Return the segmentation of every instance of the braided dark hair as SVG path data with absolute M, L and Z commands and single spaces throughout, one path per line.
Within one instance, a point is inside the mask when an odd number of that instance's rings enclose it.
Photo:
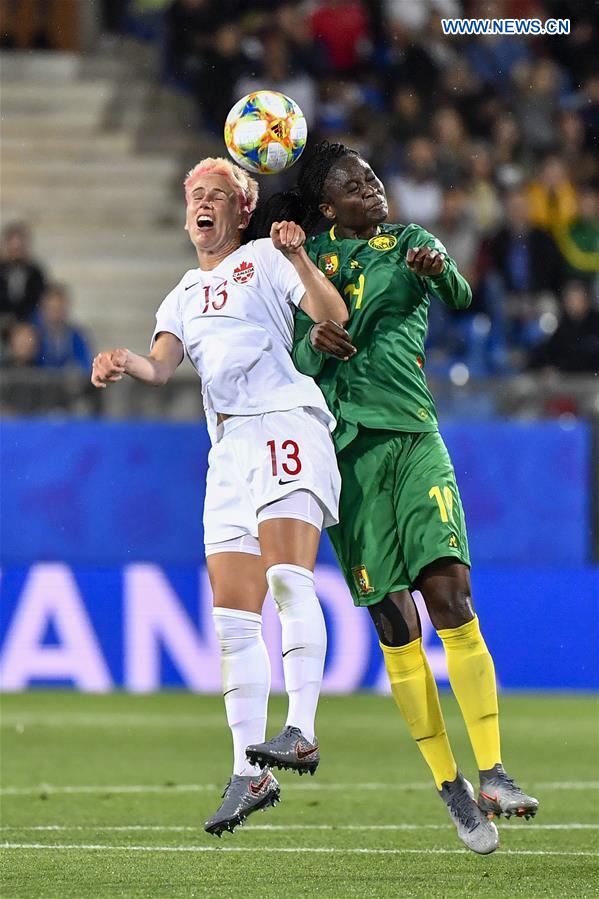
M 340 160 L 346 157 L 359 155 L 357 151 L 347 147 L 341 143 L 330 143 L 325 139 L 316 146 L 312 155 L 301 169 L 298 179 L 298 189 L 306 210 L 304 221 L 300 223 L 307 233 L 312 232 L 319 223 L 322 217 L 319 207 L 324 198 L 324 188 L 328 175 L 335 164 Z
M 299 175 L 297 185 L 294 189 L 275 194 L 266 200 L 259 202 L 244 236 L 245 241 L 269 236 L 273 222 L 285 220 L 293 221 L 301 225 L 307 234 L 316 233 L 322 217 L 319 207 L 323 201 L 324 185 L 331 169 L 338 161 L 348 156 L 359 156 L 358 152 L 340 143 L 330 143 L 325 140 L 317 145 L 312 154 L 303 166 Z

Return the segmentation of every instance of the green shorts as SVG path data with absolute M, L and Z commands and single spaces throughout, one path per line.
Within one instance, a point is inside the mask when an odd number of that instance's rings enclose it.
M 443 440 L 438 432 L 406 433 L 360 429 L 355 439 L 339 453 L 338 462 L 342 480 L 340 504 L 340 523 L 327 531 L 356 605 L 365 606 L 378 602 L 389 592 L 413 588 L 419 574 L 427 564 L 444 557 L 454 557 L 469 566 L 470 562 L 464 514 L 452 464 Z

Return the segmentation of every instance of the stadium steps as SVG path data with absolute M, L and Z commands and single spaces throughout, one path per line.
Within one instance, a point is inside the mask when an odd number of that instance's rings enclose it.
M 147 345 L 158 303 L 194 262 L 193 250 L 184 236 L 180 181 L 184 172 L 181 161 L 184 146 L 189 147 L 189 135 L 179 126 L 169 147 L 168 132 L 174 113 L 169 107 L 167 90 L 157 85 L 145 50 L 123 46 L 115 56 L 82 59 L 74 54 L 46 53 L 5 53 L 2 57 L 2 186 L 3 222 L 25 218 L 33 230 L 35 253 L 47 267 L 52 278 L 68 283 L 73 295 L 73 318 L 87 329 L 96 348 L 120 344 L 143 350 Z M 142 137 L 166 125 L 166 133 L 153 143 Z

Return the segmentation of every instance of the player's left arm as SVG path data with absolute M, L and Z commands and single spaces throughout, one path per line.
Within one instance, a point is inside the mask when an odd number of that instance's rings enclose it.
M 348 321 L 349 315 L 345 302 L 334 286 L 310 259 L 304 247 L 306 237 L 302 228 L 294 222 L 273 222 L 270 234 L 273 244 L 292 264 L 306 291 L 299 301 L 299 306 L 314 322 L 333 321 L 342 326 Z
M 440 300 L 448 306 L 455 309 L 467 309 L 472 300 L 472 292 L 468 283 L 458 270 L 456 263 L 447 253 L 440 241 L 431 234 L 420 227 L 415 234 L 412 244 L 408 249 L 406 255 L 406 263 L 409 269 L 421 278 L 425 278 L 430 289 Z

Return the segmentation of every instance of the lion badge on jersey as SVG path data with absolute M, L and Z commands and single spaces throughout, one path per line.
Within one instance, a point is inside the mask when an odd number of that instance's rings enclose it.
M 375 591 L 371 584 L 367 570 L 365 565 L 359 565 L 351 569 L 358 590 L 361 595 L 366 595 Z
M 325 254 L 327 255 L 320 256 L 318 260 L 318 265 L 321 270 L 329 278 L 335 275 L 339 267 L 339 258 L 337 254 Z
M 254 271 L 255 271 L 253 263 L 242 261 L 240 265 L 233 270 L 233 280 L 239 284 L 244 284 L 251 280 L 254 275 Z
M 368 245 L 373 249 L 384 252 L 391 250 L 397 245 L 397 239 L 394 235 L 386 234 L 380 234 L 368 240 Z

